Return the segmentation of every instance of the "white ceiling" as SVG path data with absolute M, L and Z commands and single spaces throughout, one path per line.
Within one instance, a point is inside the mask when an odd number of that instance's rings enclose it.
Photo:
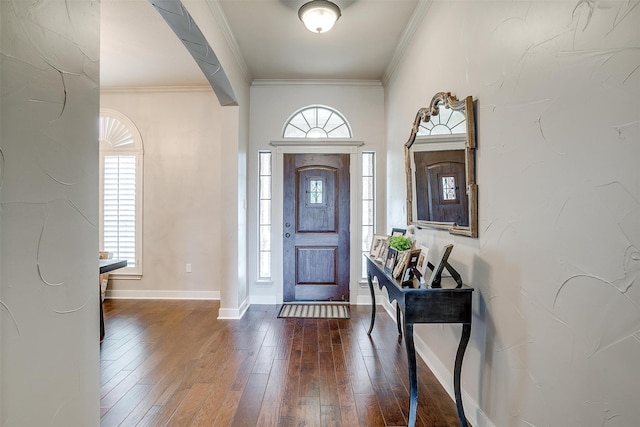
M 367 79 L 382 80 L 418 5 L 419 0 L 332 0 L 342 8 L 342 16 L 330 32 L 323 34 L 315 34 L 308 31 L 298 19 L 297 11 L 306 0 L 201 0 L 210 2 L 212 10 L 222 14 L 238 47 L 251 79 Z M 208 85 L 207 80 L 189 53 L 148 0 L 101 0 L 101 87 L 192 86 Z

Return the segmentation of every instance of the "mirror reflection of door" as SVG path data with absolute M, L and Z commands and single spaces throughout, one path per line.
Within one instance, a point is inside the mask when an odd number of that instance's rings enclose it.
M 283 255 L 283 301 L 349 301 L 349 286 L 350 238 L 349 233 L 350 211 L 349 164 L 349 154 L 285 154 L 284 158 Z
M 464 186 L 465 180 L 465 162 L 463 150 L 447 150 L 445 151 L 427 151 L 414 153 L 416 190 L 424 194 L 428 194 L 428 198 L 418 198 L 417 203 L 417 215 L 420 220 L 440 222 L 448 222 L 455 223 L 460 226 L 468 226 L 468 200 Z

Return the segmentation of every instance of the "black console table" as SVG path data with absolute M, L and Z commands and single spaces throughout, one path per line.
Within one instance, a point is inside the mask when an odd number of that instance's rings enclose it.
M 408 427 L 415 427 L 417 404 L 417 381 L 416 358 L 413 335 L 413 325 L 421 323 L 462 323 L 462 333 L 456 356 L 454 368 L 454 390 L 457 409 L 462 427 L 468 426 L 464 412 L 461 396 L 460 380 L 463 357 L 470 337 L 472 316 L 472 296 L 473 288 L 451 280 L 451 285 L 445 280 L 439 281 L 439 287 L 426 288 L 403 286 L 401 282 L 385 272 L 382 264 L 365 255 L 367 262 L 367 273 L 372 302 L 372 309 L 371 322 L 368 334 L 373 330 L 375 319 L 376 308 L 373 278 L 377 278 L 380 289 L 386 288 L 389 296 L 389 301 L 397 301 L 396 316 L 399 334 L 403 335 L 400 317 L 401 311 L 404 326 L 410 386 L 410 399 Z
M 127 260 L 111 259 L 99 259 L 99 274 L 110 272 L 117 269 L 127 267 Z M 104 338 L 105 334 L 104 318 L 103 307 L 102 299 L 99 291 L 100 313 L 100 342 L 102 342 Z

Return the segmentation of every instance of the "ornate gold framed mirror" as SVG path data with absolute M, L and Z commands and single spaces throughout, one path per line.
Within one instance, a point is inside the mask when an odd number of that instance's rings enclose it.
M 405 145 L 405 158 L 407 193 L 407 222 L 420 228 L 425 227 L 447 229 L 450 233 L 472 237 L 478 237 L 478 188 L 475 181 L 475 127 L 473 101 L 471 95 L 460 101 L 448 92 L 439 92 L 432 99 L 430 105 L 419 110 L 414 121 L 409 139 Z

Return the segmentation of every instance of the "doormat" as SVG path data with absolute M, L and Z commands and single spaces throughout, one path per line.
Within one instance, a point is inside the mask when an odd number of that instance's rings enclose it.
M 350 319 L 350 309 L 348 305 L 326 304 L 284 304 L 281 309 L 277 317 L 280 318 L 315 318 L 338 319 Z

